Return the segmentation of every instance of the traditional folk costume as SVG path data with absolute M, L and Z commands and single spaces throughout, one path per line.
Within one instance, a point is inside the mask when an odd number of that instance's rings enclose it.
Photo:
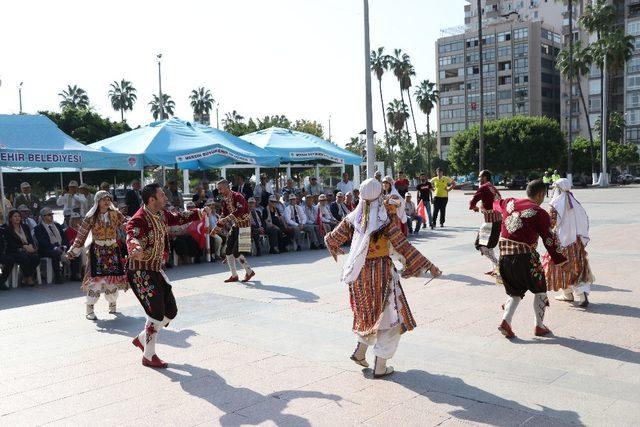
M 326 246 L 334 258 L 340 251 L 340 246 L 351 239 L 350 251 L 343 268 L 342 283 L 349 288 L 351 305 L 354 316 L 353 329 L 358 338 L 358 345 L 351 359 L 362 366 L 369 367 L 365 357 L 368 346 L 373 346 L 376 359 L 374 377 L 384 376 L 394 371 L 391 367 L 386 367 L 386 360 L 392 358 L 396 350 L 402 333 L 412 330 L 416 325 L 400 283 L 399 276 L 389 255 L 390 245 L 407 259 L 402 277 L 419 276 L 432 267 L 432 263 L 424 257 L 408 242 L 396 223 L 389 219 L 381 197 L 381 185 L 376 179 L 368 179 L 362 183 L 360 188 L 361 200 L 356 209 L 344 218 L 336 228 L 325 237 Z
M 139 335 L 133 339 L 133 344 L 143 350 L 142 365 L 160 368 L 166 368 L 167 364 L 158 358 L 155 352 L 155 345 L 158 334 L 162 328 L 167 326 L 177 313 L 177 307 L 170 283 L 163 270 L 163 266 L 168 259 L 168 227 L 185 224 L 203 218 L 200 210 L 187 211 L 178 213 L 171 213 L 164 210 L 154 213 L 144 204 L 128 222 L 126 227 L 127 237 L 127 247 L 130 255 L 127 274 L 131 288 L 144 309 L 147 316 L 145 327 Z M 142 252 L 142 259 L 138 260 L 131 257 L 138 252 Z
M 507 339 L 515 337 L 510 325 L 516 309 L 527 290 L 534 294 L 533 302 L 535 317 L 535 336 L 542 336 L 551 332 L 543 323 L 546 308 L 549 304 L 546 293 L 547 287 L 544 273 L 539 254 L 536 249 L 540 237 L 553 262 L 558 265 L 564 264 L 567 260 L 561 252 L 560 246 L 557 236 L 551 228 L 551 222 L 548 213 L 538 205 L 529 199 L 519 199 L 509 198 L 500 201 L 500 205 L 504 218 L 502 224 L 499 245 L 500 253 L 499 270 L 508 298 L 504 306 L 503 320 L 498 329 Z
M 86 300 L 86 317 L 90 320 L 95 320 L 94 306 L 103 292 L 109 304 L 109 313 L 115 313 L 118 290 L 127 290 L 129 286 L 125 270 L 124 261 L 117 239 L 118 230 L 124 227 L 125 219 L 121 212 L 111 204 L 105 213 L 101 214 L 99 208 L 99 201 L 106 197 L 112 198 L 108 191 L 98 191 L 95 196 L 93 206 L 87 213 L 77 234 L 69 253 L 74 258 L 80 255 L 89 234 L 92 234 L 92 241 L 88 249 L 88 263 L 82 284 L 81 289 L 87 293 Z
M 396 223 L 406 237 L 408 234 L 407 217 L 405 207 L 405 201 L 396 188 L 393 180 L 390 176 L 386 176 L 382 181 L 390 184 L 390 190 L 387 194 L 383 189 L 383 200 L 392 221 L 396 222 Z
M 491 182 L 486 182 L 479 187 L 470 202 L 469 210 L 477 210 L 477 202 L 481 202 L 480 212 L 483 214 L 483 222 L 479 229 L 475 243 L 475 247 L 481 254 L 489 259 L 492 265 L 491 270 L 486 274 L 495 275 L 498 268 L 498 260 L 493 250 L 497 246 L 500 235 L 502 219 L 502 213 L 498 210 L 494 210 L 494 203 L 499 202 L 501 198 L 499 191 L 495 188 Z
M 570 263 L 570 269 L 566 271 L 558 267 L 548 255 L 543 255 L 543 262 L 548 290 L 558 291 L 562 289 L 563 294 L 555 298 L 562 301 L 574 301 L 574 295 L 580 307 L 588 306 L 588 294 L 594 278 L 589 265 L 587 253 L 585 248 L 589 241 L 589 220 L 585 210 L 570 191 L 572 185 L 568 179 L 564 178 L 554 182 L 554 193 L 550 205 L 551 226 L 558 236 L 561 245 L 564 249 L 564 254 Z
M 243 253 L 249 253 L 251 250 L 251 218 L 248 205 L 243 195 L 239 193 L 230 190 L 227 196 L 223 197 L 221 204 L 221 217 L 211 234 L 217 234 L 225 226 L 231 226 L 226 245 L 226 260 L 231 272 L 231 277 L 224 282 L 238 282 L 238 274 L 236 268 L 236 259 L 245 270 L 245 277 L 241 282 L 248 282 L 255 274 L 247 262 Z

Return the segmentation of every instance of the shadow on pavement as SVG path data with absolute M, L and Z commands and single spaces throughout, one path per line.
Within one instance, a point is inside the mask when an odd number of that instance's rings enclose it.
M 581 353 L 590 355 L 629 363 L 640 364 L 640 353 L 625 348 L 610 344 L 590 341 L 580 339 L 555 336 L 549 336 L 548 338 L 530 341 L 518 339 L 514 342 L 521 344 L 534 344 L 559 345 Z
M 242 283 L 245 287 L 253 289 L 268 291 L 289 295 L 291 298 L 280 297 L 272 299 L 281 300 L 296 300 L 305 303 L 315 303 L 319 300 L 319 296 L 312 292 L 290 287 L 273 285 L 266 285 L 259 281 L 253 281 L 246 283 Z
M 609 286 L 596 284 L 592 284 L 594 285 L 591 285 L 591 290 L 595 292 L 623 292 L 625 293 L 632 292 L 632 290 L 619 288 L 614 288 Z
M 132 317 L 117 313 L 115 319 L 97 319 L 95 322 L 98 332 L 103 333 L 120 335 L 132 338 L 138 334 L 144 327 L 146 321 L 146 317 Z M 163 328 L 159 336 L 158 342 L 167 345 L 178 348 L 187 348 L 191 346 L 187 339 L 198 334 L 191 329 L 175 330 Z
M 305 426 L 310 426 L 309 420 L 293 414 L 282 413 L 290 401 L 301 398 L 324 399 L 334 401 L 342 400 L 341 396 L 314 391 L 294 390 L 286 390 L 264 395 L 245 387 L 235 387 L 228 384 L 225 379 L 213 371 L 188 364 L 170 364 L 169 369 L 156 371 L 180 384 L 183 390 L 193 396 L 204 400 L 226 413 L 218 419 L 213 416 L 209 421 L 218 423 L 223 426 L 234 427 L 242 425 L 256 425 L 270 421 L 278 425 Z M 264 401 L 269 398 L 269 406 L 257 408 L 248 415 L 241 415 L 236 412 Z
M 581 425 L 579 414 L 569 410 L 557 410 L 542 406 L 540 411 L 521 405 L 515 401 L 506 399 L 466 383 L 460 378 L 445 375 L 433 374 L 420 370 L 410 370 L 406 372 L 396 372 L 391 376 L 390 380 L 424 396 L 435 403 L 460 407 L 460 409 L 451 410 L 449 414 L 459 419 L 474 422 L 499 426 L 508 426 L 520 424 L 515 420 L 505 416 L 504 411 L 499 410 L 495 411 L 490 406 L 485 408 L 482 404 L 491 405 L 512 410 L 525 412 L 532 416 L 547 417 L 553 420 L 537 420 L 539 425 L 549 425 L 556 421 Z
M 0 306 L 4 309 L 8 309 L 60 301 L 81 297 L 85 295 L 80 288 L 81 282 L 67 282 L 61 285 L 51 284 L 38 285 L 34 287 L 29 287 L 13 288 L 8 291 L 4 291 L 0 293 Z
M 616 316 L 636 318 L 640 318 L 640 308 L 633 306 L 626 306 L 617 304 L 607 303 L 599 303 L 596 301 L 589 305 L 587 312 L 591 313 L 602 314 L 612 316 Z
M 494 282 L 478 279 L 474 277 L 466 275 L 458 274 L 445 274 L 440 277 L 446 280 L 450 280 L 463 283 L 474 286 L 483 285 L 488 285 L 495 286 L 496 284 L 494 280 Z

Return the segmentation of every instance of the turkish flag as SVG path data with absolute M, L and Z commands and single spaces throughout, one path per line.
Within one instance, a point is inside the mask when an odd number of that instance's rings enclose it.
M 325 232 L 324 226 L 323 224 L 321 215 L 320 210 L 321 208 L 319 204 L 318 206 L 318 211 L 316 219 L 316 224 L 318 225 L 319 229 L 319 233 L 322 238 L 326 233 Z
M 200 249 L 204 249 L 206 244 L 207 230 L 206 224 L 207 218 L 205 217 L 200 220 L 191 222 L 188 228 L 187 227 L 187 232 L 191 235 L 198 244 Z
M 426 223 L 428 219 L 428 218 L 425 205 L 424 206 L 423 200 L 421 200 L 418 205 L 417 208 L 417 214 L 423 219 L 423 223 Z

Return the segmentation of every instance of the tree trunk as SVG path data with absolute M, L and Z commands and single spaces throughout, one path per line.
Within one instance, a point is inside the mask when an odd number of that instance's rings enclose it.
M 124 109 L 121 108 L 120 110 L 121 114 L 121 122 L 124 123 Z
M 389 139 L 388 128 L 387 124 L 385 111 L 384 106 L 383 96 L 381 83 L 381 79 L 378 79 L 379 83 L 379 88 L 381 103 L 383 117 L 385 136 L 385 140 L 387 148 L 389 160 L 391 162 L 392 174 L 394 171 L 392 159 L 392 151 Z M 375 142 L 374 145 L 375 147 Z
M 416 137 L 416 145 L 418 149 L 418 152 L 420 152 L 420 143 L 417 131 L 417 128 L 413 109 L 411 96 L 408 89 L 407 90 L 412 120 Z M 422 155 L 421 153 L 418 159 L 419 163 L 418 166 L 420 170 L 422 166 Z
M 578 88 L 581 101 L 584 110 L 589 133 L 590 145 L 589 144 L 590 152 L 591 168 L 592 176 L 595 172 L 595 163 L 593 143 L 593 135 L 591 127 L 590 119 L 589 114 L 585 100 L 581 85 L 580 79 L 578 79 Z
M 431 178 L 431 140 L 430 127 L 430 123 L 429 114 L 427 114 L 427 176 Z
M 401 99 L 403 105 L 406 105 L 404 101 L 403 91 L 402 86 L 402 84 L 400 83 Z M 407 134 L 409 134 L 408 123 L 405 119 L 405 126 Z

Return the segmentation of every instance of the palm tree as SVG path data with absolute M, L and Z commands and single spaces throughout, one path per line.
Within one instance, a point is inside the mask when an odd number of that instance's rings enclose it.
M 416 125 L 414 112 L 412 104 L 412 98 L 409 92 L 412 86 L 412 82 L 411 77 L 414 77 L 416 75 L 414 66 L 410 62 L 410 56 L 404 53 L 403 58 L 405 65 L 403 68 L 403 77 L 400 83 L 402 89 L 406 91 L 409 102 L 410 111 L 414 127 L 414 131 L 416 136 L 416 144 L 418 148 L 418 151 L 420 151 L 419 139 Z
M 569 60 L 570 52 L 565 49 L 559 53 L 556 62 L 556 67 L 564 78 L 568 80 L 571 78 L 577 82 L 578 89 L 581 102 L 586 118 L 589 133 L 590 145 L 590 153 L 592 170 L 592 174 L 595 173 L 595 161 L 593 143 L 593 134 L 587 107 L 581 84 L 581 78 L 589 73 L 590 64 L 594 61 L 589 46 L 583 48 L 579 40 L 573 46 L 573 59 Z
M 152 101 L 147 104 L 151 106 L 150 110 L 151 110 L 154 120 L 157 120 L 159 117 L 162 118 L 173 116 L 175 107 L 175 103 L 168 94 L 162 94 L 162 107 L 159 101 L 160 101 L 158 96 L 154 94 Z
M 199 87 L 198 89 L 192 90 L 191 94 L 189 98 L 191 100 L 190 104 L 193 109 L 194 115 L 194 120 L 202 123 L 206 117 L 208 120 L 209 113 L 212 109 L 215 102 L 210 90 L 206 89 L 203 87 Z
M 395 99 L 387 105 L 387 119 L 395 133 L 395 139 L 399 142 L 401 138 L 401 134 L 403 129 L 406 125 L 409 115 L 407 107 L 403 101 Z M 395 174 L 394 169 L 394 157 L 392 153 L 390 160 L 392 171 L 392 175 Z M 390 142 L 390 146 L 396 143 Z
M 391 63 L 391 59 L 388 55 L 384 54 L 384 47 L 379 47 L 378 49 L 371 52 L 371 70 L 375 75 L 379 84 L 379 89 L 384 126 L 385 134 L 385 140 L 387 147 L 388 155 L 391 156 L 391 146 L 389 140 L 388 130 L 383 98 L 381 80 L 385 71 L 389 70 Z
M 110 86 L 111 88 L 108 93 L 113 109 L 121 112 L 121 122 L 124 122 L 124 112 L 133 110 L 133 106 L 137 99 L 136 90 L 129 81 L 122 79 L 120 83 L 114 81 Z
M 430 177 L 431 157 L 431 148 L 432 144 L 430 142 L 431 137 L 430 122 L 429 117 L 435 106 L 439 102 L 440 96 L 439 90 L 435 89 L 436 84 L 424 79 L 414 93 L 420 109 L 427 117 L 427 172 Z
M 399 83 L 400 89 L 401 100 L 404 105 L 404 88 L 403 81 L 406 77 L 407 70 L 406 70 L 409 64 L 409 56 L 403 53 L 401 49 L 394 49 L 394 55 L 391 59 L 391 67 L 393 70 L 395 76 Z M 408 126 L 408 122 L 405 122 L 406 131 L 409 133 Z
M 58 94 L 64 99 L 59 104 L 62 109 L 89 109 L 89 99 L 87 94 L 85 90 L 75 85 L 74 86 L 68 85 L 67 89 Z

